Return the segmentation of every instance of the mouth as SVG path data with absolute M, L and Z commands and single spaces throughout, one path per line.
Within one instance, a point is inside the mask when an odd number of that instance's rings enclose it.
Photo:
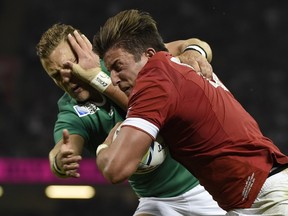
M 71 91 L 74 93 L 79 93 L 80 90 L 81 92 L 81 87 L 77 85 L 76 85 L 72 87 L 71 86 Z
M 129 87 L 125 87 L 121 86 L 123 87 L 119 86 L 120 90 L 124 92 L 125 93 L 131 88 Z

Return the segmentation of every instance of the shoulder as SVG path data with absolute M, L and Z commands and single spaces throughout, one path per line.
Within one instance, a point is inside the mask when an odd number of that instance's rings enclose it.
M 69 105 L 71 106 L 77 104 L 76 100 L 72 98 L 69 94 L 65 93 L 60 98 L 57 103 L 58 104 L 58 108 Z
M 169 52 L 161 51 L 159 52 L 158 52 L 149 59 L 148 63 L 155 64 L 157 64 L 161 62 L 165 62 L 170 61 L 170 60 L 172 57 L 172 56 Z

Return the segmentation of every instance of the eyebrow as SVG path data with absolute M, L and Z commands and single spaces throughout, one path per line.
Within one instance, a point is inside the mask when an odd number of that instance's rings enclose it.
M 116 67 L 116 66 L 119 61 L 117 58 L 113 63 L 108 69 L 107 67 L 108 71 L 111 71 L 111 67 L 112 69 Z

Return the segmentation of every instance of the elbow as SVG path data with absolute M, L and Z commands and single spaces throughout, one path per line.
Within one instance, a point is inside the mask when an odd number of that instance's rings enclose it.
M 113 173 L 104 172 L 103 174 L 108 181 L 112 184 L 117 184 L 121 183 L 126 180 L 126 178 L 122 178 L 121 176 L 113 174 Z
M 127 166 L 121 166 L 119 162 L 114 162 L 116 161 L 109 159 L 111 158 L 105 158 L 104 160 L 103 156 L 100 160 L 99 156 L 97 159 L 97 163 L 98 167 L 101 171 L 106 180 L 113 184 L 117 184 L 122 182 L 128 179 L 133 173 L 131 170 L 127 169 Z
M 102 172 L 104 176 L 110 183 L 114 184 L 118 184 L 123 182 L 128 179 L 130 175 L 127 173 L 122 169 L 115 166 L 106 166 L 103 170 Z

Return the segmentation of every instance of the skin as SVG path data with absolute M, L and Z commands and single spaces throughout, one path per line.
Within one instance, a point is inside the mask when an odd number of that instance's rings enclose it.
M 115 128 L 110 132 L 104 143 L 109 144 L 108 148 L 101 150 L 97 158 L 97 164 L 105 177 L 113 183 L 118 183 L 125 180 L 136 171 L 139 163 L 147 151 L 153 139 L 146 133 L 133 127 L 123 126 L 116 139 L 112 142 L 112 138 Z M 135 84 L 135 81 L 139 72 L 147 62 L 149 58 L 153 56 L 156 52 L 153 48 L 148 48 L 141 56 L 140 60 L 136 62 L 133 55 L 120 48 L 111 48 L 105 53 L 104 60 L 107 67 L 111 73 L 111 78 L 114 85 L 118 85 L 121 90 L 124 91 L 127 96 L 129 96 Z
M 110 132 L 104 143 L 109 144 L 108 148 L 101 150 L 97 158 L 97 164 L 105 177 L 113 183 L 118 183 L 125 180 L 134 173 L 137 168 L 139 163 L 147 151 L 153 139 L 146 133 L 133 127 L 123 126 L 116 139 L 112 142 L 112 138 L 115 128 Z M 121 48 L 111 48 L 105 53 L 104 59 L 106 66 L 111 73 L 112 83 L 117 86 L 129 97 L 134 86 L 139 72 L 144 67 L 147 62 L 156 52 L 153 48 L 148 48 L 141 56 L 140 60 L 137 62 L 132 54 Z
M 84 80 L 75 71 L 86 73 L 99 65 L 99 58 L 92 50 L 92 46 L 89 40 L 84 36 L 75 31 L 74 36 L 68 35 L 68 41 L 63 41 L 55 49 L 47 59 L 41 59 L 42 66 L 48 74 L 58 86 L 79 102 L 88 100 L 92 100 L 96 102 L 102 102 L 102 98 L 99 92 L 90 86 L 88 82 Z M 49 158 L 51 169 L 54 173 L 60 177 L 80 177 L 79 171 L 82 151 L 84 147 L 84 141 L 82 137 L 76 134 L 70 135 L 68 131 L 64 129 L 63 134 L 63 139 L 59 141 L 49 153 Z M 199 73 L 205 74 L 208 78 L 212 72 L 212 68 L 205 58 L 195 51 L 188 51 L 182 54 L 181 51 L 186 47 L 185 43 L 196 43 L 202 46 L 207 44 L 197 39 L 191 39 L 187 40 L 179 40 L 166 44 L 167 48 L 175 55 L 180 55 L 179 58 L 193 66 Z M 120 89 L 116 86 L 110 85 L 104 93 L 104 94 L 113 99 L 125 110 L 126 110 L 128 99 Z M 121 89 L 127 88 L 126 96 L 130 94 L 130 87 L 134 85 L 133 77 L 131 77 L 126 81 L 118 85 Z M 141 61 L 134 65 L 136 70 L 140 69 L 147 61 L 149 56 L 153 55 L 153 49 L 145 53 L 144 57 Z M 130 55 L 127 59 L 125 58 L 128 53 L 124 53 L 125 55 L 121 56 L 121 60 L 120 65 L 131 65 L 134 63 Z M 52 167 L 55 156 L 58 167 L 67 175 L 63 176 L 59 176 Z M 136 162 L 138 165 L 139 161 Z M 208 54 L 210 49 L 208 49 Z
M 75 99 L 80 102 L 85 101 L 90 98 L 97 101 L 97 102 L 101 102 L 102 99 L 97 92 L 93 91 L 92 92 L 93 88 L 88 84 L 84 82 L 78 78 L 70 72 L 68 67 L 65 65 L 67 61 L 76 62 L 77 60 L 71 49 L 70 45 L 66 41 L 62 41 L 51 54 L 48 59 L 41 59 L 42 65 L 47 73 L 53 80 L 57 85 Z
M 47 73 L 57 85 L 75 99 L 80 102 L 85 101 L 89 99 L 93 99 L 97 102 L 101 102 L 102 98 L 91 86 L 72 74 L 68 67 L 66 65 L 66 61 L 76 62 L 76 57 L 73 52 L 67 41 L 62 41 L 55 49 L 51 54 L 48 59 L 41 59 L 41 62 L 44 68 Z M 69 175 L 76 177 L 80 177 L 79 173 L 73 171 L 79 169 L 79 162 L 82 158 L 81 155 L 84 144 L 84 140 L 81 136 L 77 135 L 69 135 L 66 129 L 63 133 L 63 139 L 58 142 L 49 154 L 50 163 L 51 167 L 55 156 L 62 159 L 57 159 L 57 164 L 64 170 L 66 169 L 69 173 Z
M 147 62 L 148 60 L 148 56 L 152 55 L 152 52 L 150 55 L 149 51 L 146 53 L 142 54 L 140 61 L 136 62 L 135 61 L 133 55 L 121 49 L 114 49 L 114 50 L 110 52 L 105 56 L 104 60 L 106 63 L 107 68 L 110 72 L 113 85 L 117 85 L 127 96 L 129 96 L 135 84 L 135 81 L 137 77 L 138 73 L 144 66 Z
M 100 103 L 103 101 L 101 94 L 75 74 L 70 66 L 73 62 L 77 63 L 87 69 L 100 66 L 99 57 L 92 50 L 92 45 L 88 39 L 83 35 L 79 35 L 78 32 L 75 32 L 75 38 L 70 35 L 68 37 L 69 41 L 62 41 L 53 51 L 48 59 L 40 59 L 43 67 L 47 73 L 58 86 L 79 102 L 90 100 Z M 50 166 L 52 167 L 55 156 L 56 158 L 57 164 L 63 172 L 67 172 L 65 177 L 81 177 L 78 172 L 79 166 L 79 162 L 82 158 L 81 155 L 84 145 L 84 139 L 78 135 L 70 135 L 66 129 L 63 133 L 63 139 L 58 142 L 50 152 L 49 155 Z M 119 106 L 126 110 L 127 102 L 128 100 L 124 93 L 120 91 L 118 87 L 111 85 L 106 89 L 105 93 L 108 97 L 112 97 Z M 58 175 L 52 168 L 50 169 L 57 175 Z M 110 108 L 107 105 L 107 110 Z

